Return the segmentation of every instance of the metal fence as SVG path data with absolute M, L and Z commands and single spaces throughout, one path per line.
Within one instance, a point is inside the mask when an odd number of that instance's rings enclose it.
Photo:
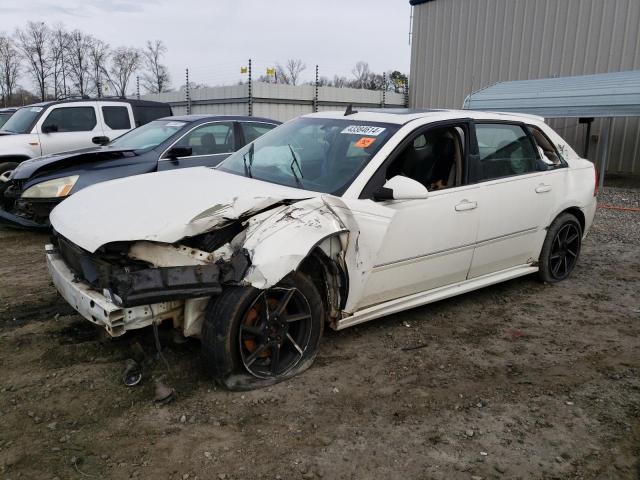
M 140 96 L 146 100 L 154 100 L 169 103 L 175 115 L 188 114 L 215 114 L 260 116 L 285 121 L 311 112 L 343 109 L 350 104 L 357 108 L 402 108 L 408 105 L 408 95 L 394 92 L 347 88 L 323 87 L 312 85 L 304 85 L 296 86 L 256 82 L 239 85 L 215 87 L 205 87 L 187 90 Z

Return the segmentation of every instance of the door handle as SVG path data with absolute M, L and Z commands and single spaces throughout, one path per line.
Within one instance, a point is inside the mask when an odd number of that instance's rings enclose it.
M 455 210 L 459 212 L 461 211 L 465 211 L 472 210 L 476 208 L 477 208 L 477 202 L 470 202 L 467 200 L 463 200 L 463 201 L 455 206 Z
M 548 192 L 552 190 L 552 185 L 542 184 L 541 184 L 535 189 L 536 193 L 543 193 Z

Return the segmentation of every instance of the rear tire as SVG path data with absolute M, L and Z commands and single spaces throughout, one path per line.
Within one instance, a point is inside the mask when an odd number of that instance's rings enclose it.
M 569 277 L 576 265 L 580 254 L 582 237 L 582 228 L 580 223 L 576 217 L 569 213 L 563 213 L 554 220 L 549 228 L 544 242 L 539 260 L 539 276 L 542 281 L 550 283 L 555 283 L 564 280 Z
M 277 286 L 266 290 L 261 290 L 251 287 L 232 287 L 225 289 L 221 296 L 211 300 L 206 310 L 202 331 L 202 349 L 205 369 L 218 383 L 231 390 L 248 390 L 268 386 L 290 378 L 306 370 L 313 362 L 317 354 L 325 320 L 325 311 L 322 299 L 311 279 L 302 273 L 294 272 L 281 281 Z

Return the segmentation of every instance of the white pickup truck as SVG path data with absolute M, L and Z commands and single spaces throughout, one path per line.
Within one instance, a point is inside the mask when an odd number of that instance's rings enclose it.
M 21 162 L 36 157 L 94 146 L 94 143 L 104 143 L 117 137 L 129 130 L 147 123 L 155 119 L 172 115 L 170 106 L 164 103 L 129 99 L 76 99 L 68 100 L 43 102 L 18 109 L 0 129 L 0 177 L 4 176 Z

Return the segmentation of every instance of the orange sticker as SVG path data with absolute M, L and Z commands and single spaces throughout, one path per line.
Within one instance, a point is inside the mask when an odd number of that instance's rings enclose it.
M 363 137 L 357 141 L 354 145 L 355 147 L 362 148 L 366 148 L 370 146 L 374 143 L 376 139 L 371 137 Z

